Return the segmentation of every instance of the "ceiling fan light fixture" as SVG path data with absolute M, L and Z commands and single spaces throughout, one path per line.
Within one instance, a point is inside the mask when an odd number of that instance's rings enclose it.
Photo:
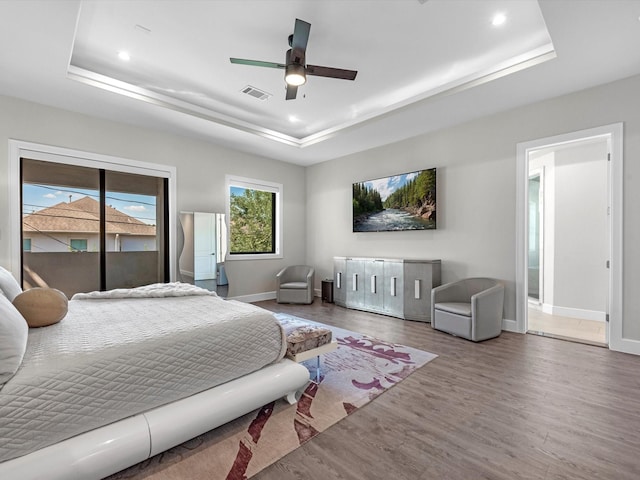
M 303 65 L 297 64 L 290 64 L 286 66 L 285 75 L 285 82 L 289 85 L 294 86 L 298 86 L 303 85 L 306 81 L 305 69 Z
M 278 69 L 285 69 L 284 75 L 286 86 L 286 91 L 285 100 L 292 100 L 296 99 L 298 87 L 306 83 L 306 75 L 347 80 L 356 80 L 357 71 L 324 66 L 310 65 L 305 62 L 307 45 L 311 24 L 302 20 L 296 19 L 294 27 L 294 33 L 289 36 L 289 45 L 291 48 L 286 51 L 284 63 L 267 62 L 259 60 L 254 60 L 230 57 L 230 62 L 234 64 L 241 64 L 245 65 Z

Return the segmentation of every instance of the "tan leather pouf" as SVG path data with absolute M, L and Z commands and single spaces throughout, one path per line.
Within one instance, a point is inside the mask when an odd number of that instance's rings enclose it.
M 68 300 L 64 293 L 56 289 L 36 287 L 26 290 L 15 297 L 13 304 L 26 320 L 29 327 L 43 327 L 57 323 L 64 318 L 67 313 L 68 307 Z

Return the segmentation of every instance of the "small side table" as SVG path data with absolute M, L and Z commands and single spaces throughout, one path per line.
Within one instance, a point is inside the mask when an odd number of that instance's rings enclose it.
M 333 279 L 324 279 L 321 283 L 321 298 L 323 302 L 334 303 L 333 294 Z

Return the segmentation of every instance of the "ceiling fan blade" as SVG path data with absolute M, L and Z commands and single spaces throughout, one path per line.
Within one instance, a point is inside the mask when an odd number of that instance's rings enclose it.
M 287 85 L 286 94 L 286 100 L 290 100 L 296 98 L 298 86 Z
M 309 75 L 349 80 L 354 80 L 358 72 L 353 70 L 349 70 L 330 67 L 311 65 L 306 65 L 306 74 Z
M 254 60 L 234 58 L 230 58 L 230 62 L 236 64 L 240 64 L 253 66 L 273 68 L 283 69 L 286 68 L 286 65 L 281 63 L 269 62 Z
M 298 50 L 305 53 L 309 37 L 310 29 L 310 25 L 309 23 L 299 19 L 296 19 L 295 23 L 293 36 L 291 44 L 291 48 L 294 50 Z

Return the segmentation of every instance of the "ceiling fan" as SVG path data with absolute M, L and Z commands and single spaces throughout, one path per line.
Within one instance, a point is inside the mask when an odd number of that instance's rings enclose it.
M 296 18 L 293 34 L 289 36 L 288 42 L 291 48 L 286 52 L 285 63 L 280 63 L 234 58 L 230 58 L 231 63 L 271 68 L 285 69 L 286 95 L 286 100 L 296 99 L 298 86 L 305 84 L 307 75 L 349 80 L 354 80 L 358 71 L 321 66 L 311 65 L 305 63 L 306 50 L 311 26 L 309 23 Z

